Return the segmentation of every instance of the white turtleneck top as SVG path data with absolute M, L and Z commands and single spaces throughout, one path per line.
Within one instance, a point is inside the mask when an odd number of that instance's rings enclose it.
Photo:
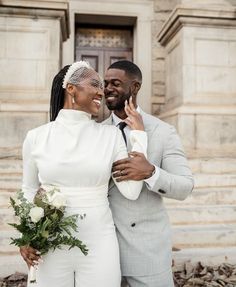
M 112 163 L 128 156 L 126 146 L 119 129 L 111 125 L 103 125 L 91 120 L 91 116 L 85 112 L 67 109 L 62 109 L 59 113 L 55 121 L 49 123 L 29 131 L 23 145 L 23 181 L 22 188 L 26 198 L 32 201 L 34 196 L 41 184 L 44 185 L 52 185 L 60 187 L 87 188 L 91 187 L 95 188 L 103 185 L 107 185 L 111 176 Z M 142 189 L 143 181 L 131 181 L 115 182 L 121 193 L 127 198 L 133 200 L 137 199 Z M 147 137 L 146 132 L 133 130 L 130 134 L 130 140 L 132 147 L 132 151 L 143 152 L 146 156 L 147 144 Z

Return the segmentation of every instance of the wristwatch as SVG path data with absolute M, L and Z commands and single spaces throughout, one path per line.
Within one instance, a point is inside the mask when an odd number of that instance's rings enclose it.
M 146 175 L 148 176 L 144 179 L 147 179 L 151 177 L 155 174 L 156 170 L 155 166 L 153 164 L 153 168 L 154 168 L 152 172 L 150 173 L 152 174 Z

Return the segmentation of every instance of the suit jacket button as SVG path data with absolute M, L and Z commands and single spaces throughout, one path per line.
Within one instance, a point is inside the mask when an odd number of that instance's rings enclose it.
M 131 227 L 135 227 L 135 225 L 137 224 L 133 223 L 132 222 Z
M 167 193 L 163 190 L 159 189 L 158 191 L 163 194 L 165 194 Z

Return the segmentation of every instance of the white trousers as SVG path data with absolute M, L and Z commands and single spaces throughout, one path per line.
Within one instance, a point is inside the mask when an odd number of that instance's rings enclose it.
M 43 256 L 43 263 L 39 263 L 39 268 L 36 274 L 37 284 L 31 285 L 35 287 L 81 287 L 120 287 L 121 281 L 119 253 L 118 242 L 116 237 L 114 225 L 106 194 L 106 190 L 102 189 L 100 190 L 94 190 L 90 191 L 86 190 L 86 194 L 79 190 L 80 194 L 78 199 L 78 189 L 75 194 L 66 192 L 66 196 L 69 196 L 69 207 L 67 210 L 67 215 L 76 214 L 86 214 L 85 219 L 78 219 L 78 238 L 86 244 L 89 250 L 87 257 L 76 247 L 70 250 L 68 248 L 58 249 Z

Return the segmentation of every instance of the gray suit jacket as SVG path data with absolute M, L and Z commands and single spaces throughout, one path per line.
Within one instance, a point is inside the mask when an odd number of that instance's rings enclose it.
M 188 166 L 179 137 L 176 132 L 175 128 L 157 118 L 145 113 L 141 111 L 145 127 L 148 137 L 148 145 L 147 156 L 149 161 L 160 168 L 160 175 L 151 192 L 144 183 L 140 196 L 137 200 L 131 201 L 123 197 L 113 182 L 110 183 L 109 190 L 109 201 L 117 231 L 120 250 L 122 276 L 133 276 L 137 275 L 141 276 L 155 274 L 165 271 L 171 268 L 171 252 L 172 248 L 171 239 L 170 225 L 167 213 L 163 203 L 163 197 L 167 197 L 182 200 L 186 198 L 193 188 L 193 179 L 192 174 Z M 111 116 L 102 124 L 112 124 L 112 118 Z

